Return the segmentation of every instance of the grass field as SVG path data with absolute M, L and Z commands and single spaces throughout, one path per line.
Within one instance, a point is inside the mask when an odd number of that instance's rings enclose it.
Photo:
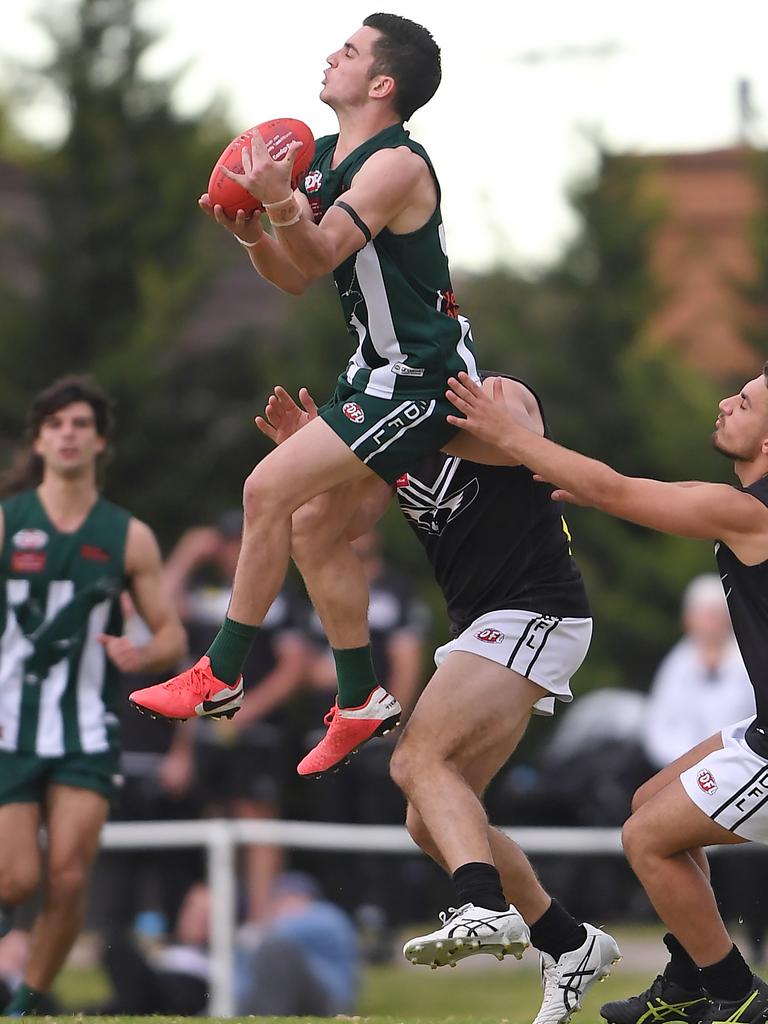
M 404 963 L 368 968 L 365 975 L 358 1016 L 347 1019 L 366 1024 L 530 1024 L 538 1011 L 541 993 L 536 957 L 527 954 L 524 960 L 500 963 L 487 956 L 463 962 L 454 970 L 411 967 Z M 625 953 L 624 960 L 616 966 L 610 978 L 594 987 L 587 995 L 578 1020 L 579 1024 L 604 1024 L 598 1009 L 604 1001 L 638 992 L 647 986 L 664 962 L 660 928 L 641 927 L 612 929 Z M 82 1014 L 83 1009 L 104 999 L 108 994 L 103 976 L 95 969 L 70 969 L 63 973 L 56 987 L 56 995 L 83 1024 L 110 1024 L 124 1021 L 161 1023 L 190 1018 L 90 1017 Z M 266 1018 L 262 1020 L 294 1024 L 323 1019 L 302 1017 L 298 1018 Z M 51 1024 L 57 1018 L 45 1018 Z
M 523 962 L 509 961 L 500 964 L 489 956 L 466 961 L 454 969 L 431 970 L 399 963 L 366 968 L 358 1016 L 350 1019 L 366 1024 L 488 1024 L 530 1024 L 539 1009 L 541 991 L 536 958 L 528 954 Z M 56 987 L 56 995 L 83 1024 L 108 1024 L 119 1021 L 148 1021 L 159 1024 L 175 1018 L 111 1018 L 82 1015 L 84 1008 L 98 1004 L 108 996 L 105 979 L 97 969 L 68 969 L 62 974 Z M 597 1024 L 601 1002 L 645 988 L 653 975 L 647 971 L 628 970 L 621 964 L 614 969 L 614 975 L 588 993 L 578 1024 Z M 263 1018 L 294 1024 L 320 1018 Z

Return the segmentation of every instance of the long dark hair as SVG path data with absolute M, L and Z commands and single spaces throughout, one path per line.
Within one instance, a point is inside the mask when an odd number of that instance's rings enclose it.
M 56 380 L 33 398 L 27 418 L 23 447 L 19 452 L 12 466 L 0 479 L 0 497 L 5 497 L 38 486 L 43 476 L 43 459 L 32 450 L 32 445 L 39 435 L 42 425 L 47 418 L 62 409 L 76 402 L 85 402 L 93 409 L 97 434 L 108 442 L 113 425 L 111 400 L 93 379 L 86 376 L 71 375 Z M 109 456 L 108 448 L 97 457 L 97 478 L 100 484 Z

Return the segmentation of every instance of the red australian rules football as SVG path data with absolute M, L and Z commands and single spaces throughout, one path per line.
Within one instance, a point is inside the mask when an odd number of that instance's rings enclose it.
M 208 194 L 212 205 L 220 204 L 227 216 L 234 217 L 238 209 L 242 209 L 247 213 L 263 209 L 261 202 L 224 174 L 221 168 L 225 166 L 235 173 L 243 173 L 242 148 L 249 144 L 254 131 L 260 133 L 273 160 L 284 159 L 289 143 L 300 140 L 303 144 L 296 155 L 291 182 L 294 190 L 314 158 L 314 139 L 311 131 L 306 124 L 298 120 L 287 118 L 281 118 L 268 121 L 249 129 L 238 136 L 229 144 L 216 162 L 208 184 Z

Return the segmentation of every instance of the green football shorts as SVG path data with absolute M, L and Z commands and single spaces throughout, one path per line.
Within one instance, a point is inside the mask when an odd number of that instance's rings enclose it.
M 352 388 L 345 380 L 339 379 L 336 389 L 331 399 L 319 409 L 319 415 L 347 445 L 356 456 L 390 485 L 424 458 L 436 453 L 456 435 L 457 428 L 447 423 L 446 416 L 457 411 L 443 395 L 427 398 L 406 398 L 384 399 L 369 395 Z
M 58 784 L 93 790 L 111 800 L 120 782 L 119 751 L 109 750 L 101 753 L 72 753 L 57 757 L 41 757 L 35 754 L 4 751 L 0 751 L 0 805 L 15 803 L 41 803 L 49 786 Z

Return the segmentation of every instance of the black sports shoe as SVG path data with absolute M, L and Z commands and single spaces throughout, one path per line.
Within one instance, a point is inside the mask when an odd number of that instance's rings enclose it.
M 702 1024 L 710 1006 L 709 1001 L 702 990 L 692 992 L 667 979 L 662 975 L 658 975 L 649 989 L 638 995 L 604 1004 L 599 1013 L 611 1024 L 674 1024 Z
M 753 984 L 746 996 L 740 999 L 729 1001 L 712 999 L 703 1019 L 704 1024 L 761 1024 L 768 1021 L 768 984 L 756 976 L 753 976 Z

